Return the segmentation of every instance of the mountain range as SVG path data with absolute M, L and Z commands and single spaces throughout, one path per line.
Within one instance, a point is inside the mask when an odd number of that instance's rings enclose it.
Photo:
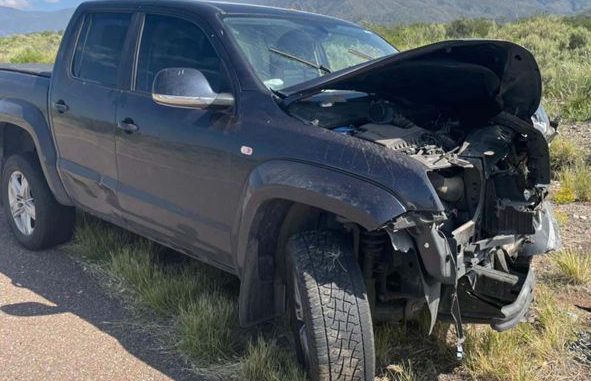
M 302 10 L 325 14 L 357 22 L 368 22 L 385 24 L 423 22 L 447 22 L 462 18 L 486 18 L 507 21 L 539 14 L 547 14 L 570 15 L 591 9 L 591 0 L 443 0 L 237 0 L 241 2 L 247 2 Z
M 60 10 L 49 12 L 31 10 L 27 11 L 6 7 L 0 7 L 0 35 L 18 34 L 42 31 L 54 31 L 64 29 L 73 13 L 73 9 Z
M 234 2 L 251 3 L 309 11 L 333 16 L 357 22 L 366 22 L 386 24 L 421 22 L 446 22 L 461 18 L 488 18 L 507 21 L 539 14 L 572 15 L 591 10 L 591 0 L 513 0 L 509 1 L 497 0 L 233 0 Z M 82 2 L 81 0 L 0 0 L 0 35 L 24 33 L 39 31 L 64 29 L 75 6 Z

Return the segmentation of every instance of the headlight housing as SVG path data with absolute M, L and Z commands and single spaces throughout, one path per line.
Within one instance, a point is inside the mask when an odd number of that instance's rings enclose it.
M 542 133 L 548 142 L 551 142 L 555 136 L 557 132 L 557 130 L 553 124 L 550 120 L 548 115 L 543 105 L 541 105 L 536 112 L 532 117 L 532 121 L 534 125 L 534 127 Z

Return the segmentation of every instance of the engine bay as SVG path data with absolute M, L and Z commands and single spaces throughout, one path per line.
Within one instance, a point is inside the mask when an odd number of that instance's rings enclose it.
M 435 107 L 424 106 L 419 109 L 377 98 L 370 94 L 347 91 L 325 91 L 289 106 L 289 113 L 312 126 L 329 129 L 341 134 L 375 143 L 395 152 L 409 156 L 423 164 L 433 187 L 445 208 L 447 218 L 442 230 L 451 237 L 455 229 L 470 221 L 475 225 L 474 233 L 462 245 L 500 235 L 534 235 L 534 219 L 546 195 L 549 181 L 543 174 L 541 159 L 536 151 L 535 133 L 524 130 L 526 126 L 516 126 L 497 120 L 461 120 L 449 114 L 438 113 Z M 538 142 L 538 146 L 547 146 L 546 142 Z

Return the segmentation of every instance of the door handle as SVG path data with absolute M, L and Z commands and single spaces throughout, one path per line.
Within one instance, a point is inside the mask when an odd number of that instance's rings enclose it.
M 117 124 L 117 127 L 125 132 L 129 134 L 136 132 L 140 129 L 139 128 L 134 122 L 131 118 L 125 118 Z
M 54 104 L 54 108 L 58 113 L 63 114 L 69 111 L 69 107 L 65 102 L 64 100 L 59 100 Z

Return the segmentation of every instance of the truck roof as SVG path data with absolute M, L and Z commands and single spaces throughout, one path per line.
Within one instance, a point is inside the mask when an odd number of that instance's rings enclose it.
M 268 6 L 256 5 L 244 3 L 236 3 L 220 1 L 194 0 L 99 0 L 97 1 L 89 1 L 81 4 L 80 8 L 93 7 L 115 7 L 119 6 L 134 7 L 165 6 L 178 9 L 187 9 L 196 10 L 205 14 L 230 15 L 255 15 L 277 17 L 283 16 L 308 18 L 329 20 L 351 25 L 355 24 L 335 18 L 318 14 L 290 9 L 286 9 Z

